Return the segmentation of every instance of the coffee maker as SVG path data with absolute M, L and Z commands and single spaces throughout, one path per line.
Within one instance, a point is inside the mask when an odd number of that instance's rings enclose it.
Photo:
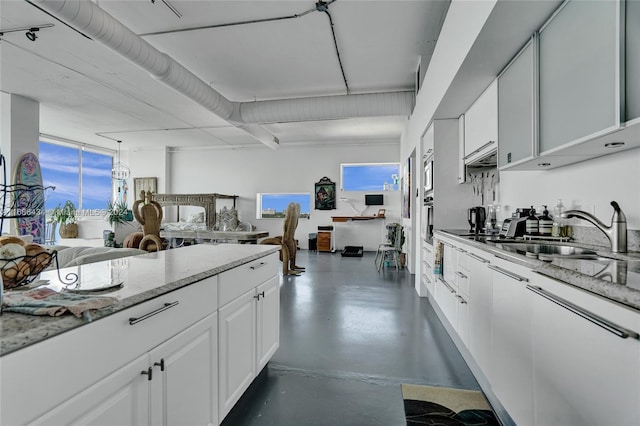
M 482 206 L 476 206 L 468 209 L 468 222 L 470 226 L 470 233 L 474 233 L 477 234 L 483 231 L 485 225 L 486 217 L 486 209 Z

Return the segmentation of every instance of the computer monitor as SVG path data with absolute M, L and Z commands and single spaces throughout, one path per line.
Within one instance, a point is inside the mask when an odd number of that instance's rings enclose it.
M 369 206 L 372 205 L 384 205 L 384 198 L 383 194 L 365 194 L 365 205 Z

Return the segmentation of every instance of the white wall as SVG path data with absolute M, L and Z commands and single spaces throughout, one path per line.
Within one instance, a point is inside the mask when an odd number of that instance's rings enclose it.
M 438 106 L 444 97 L 472 46 L 496 4 L 495 0 L 486 1 L 453 1 L 450 6 L 424 79 L 422 87 L 416 98 L 416 105 L 402 136 L 400 160 L 403 164 L 413 151 L 420 152 L 421 139 L 432 119 Z M 409 252 L 409 259 L 414 261 L 409 264 L 409 271 L 416 274 L 416 286 L 419 286 L 421 264 L 418 253 Z M 417 219 L 411 232 L 414 240 L 419 240 L 420 234 L 420 220 L 418 210 L 414 210 L 411 215 Z M 405 227 L 411 228 L 412 220 L 404 220 Z M 420 178 L 417 185 L 421 184 Z
M 640 149 L 633 149 L 564 167 L 545 171 L 504 171 L 500 173 L 500 190 L 501 210 L 503 217 L 509 217 L 511 212 L 518 207 L 528 207 L 534 205 L 537 211 L 540 205 L 547 204 L 552 213 L 558 198 L 562 199 L 566 208 L 576 208 L 594 213 L 604 224 L 609 224 L 613 212 L 610 202 L 617 201 L 627 217 L 629 229 L 640 229 Z M 588 222 L 576 221 L 576 225 L 589 226 Z
M 384 143 L 376 143 L 368 145 L 331 144 L 324 146 L 307 147 L 299 146 L 272 150 L 265 147 L 236 150 L 182 150 L 169 153 L 170 187 L 172 193 L 210 193 L 215 192 L 240 196 L 237 205 L 240 221 L 250 222 L 259 229 L 268 231 L 273 236 L 282 234 L 282 219 L 256 219 L 256 193 L 303 192 L 313 193 L 315 183 L 325 176 L 337 183 L 337 209 L 324 211 L 312 209 L 310 220 L 300 220 L 296 234 L 301 248 L 308 248 L 308 234 L 316 232 L 319 225 L 332 225 L 331 216 L 356 214 L 348 204 L 339 200 L 342 196 L 354 200 L 357 208 L 364 209 L 364 192 L 340 192 L 340 163 L 375 162 L 398 162 L 399 141 Z M 400 197 L 398 191 L 384 192 L 385 198 L 386 220 L 341 223 L 335 224 L 337 237 L 336 246 L 340 248 L 345 245 L 362 245 L 367 250 L 376 250 L 383 237 L 384 222 L 400 221 Z M 370 206 L 362 213 L 366 215 L 376 213 L 379 206 Z M 143 152 L 137 152 L 139 159 L 148 158 Z M 133 174 L 137 176 L 140 171 L 132 167 Z M 138 165 L 140 161 L 132 159 L 132 164 Z M 149 176 L 153 176 L 154 171 L 147 169 Z

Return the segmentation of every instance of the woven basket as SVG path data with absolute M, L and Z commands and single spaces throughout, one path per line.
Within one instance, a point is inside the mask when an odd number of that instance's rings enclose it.
M 3 284 L 3 289 L 8 290 L 13 289 L 27 284 L 33 281 L 37 276 L 42 271 L 51 264 L 57 252 L 50 252 L 44 251 L 35 255 L 27 255 L 5 260 L 0 260 L 2 266 L 1 273 Z

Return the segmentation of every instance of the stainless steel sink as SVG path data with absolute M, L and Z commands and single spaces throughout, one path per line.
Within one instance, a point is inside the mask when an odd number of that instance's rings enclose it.
M 501 242 L 495 243 L 495 247 L 511 252 L 527 256 L 527 257 L 538 258 L 546 256 L 596 256 L 596 252 L 592 250 L 569 245 L 562 245 L 539 243 L 509 242 Z

